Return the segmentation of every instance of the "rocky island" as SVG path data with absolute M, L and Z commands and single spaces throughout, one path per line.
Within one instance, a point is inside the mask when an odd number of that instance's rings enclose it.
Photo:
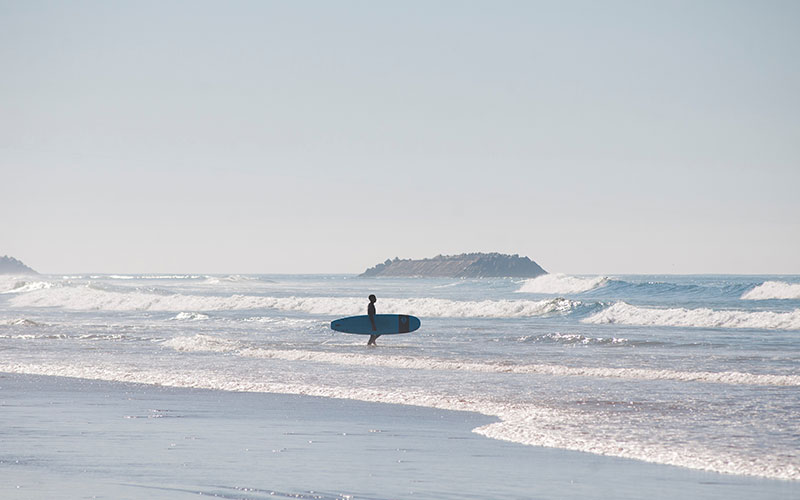
M 445 256 L 440 255 L 436 257 L 418 260 L 394 258 L 386 261 L 366 270 L 359 276 L 366 277 L 389 276 L 398 277 L 442 277 L 465 278 L 500 277 L 518 277 L 531 278 L 548 273 L 528 257 L 495 253 L 470 253 L 461 255 Z
M 38 273 L 15 258 L 7 256 L 0 257 L 0 274 L 38 274 Z

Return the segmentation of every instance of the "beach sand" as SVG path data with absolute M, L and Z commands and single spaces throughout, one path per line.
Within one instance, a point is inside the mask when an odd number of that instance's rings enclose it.
M 133 499 L 187 498 L 198 495 L 237 499 L 291 498 L 310 499 L 391 499 L 408 498 L 455 499 L 573 498 L 724 499 L 799 498 L 799 483 L 724 475 L 577 452 L 519 445 L 485 438 L 470 431 L 495 420 L 484 415 L 425 408 L 281 394 L 239 393 L 0 373 L 0 499 L 84 498 Z

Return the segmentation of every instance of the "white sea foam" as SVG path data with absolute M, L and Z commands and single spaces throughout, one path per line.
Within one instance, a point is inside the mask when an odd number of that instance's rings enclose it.
M 136 277 L 139 279 L 149 279 L 180 280 L 189 280 L 202 278 L 205 276 L 199 275 L 179 275 L 141 275 Z
M 5 293 L 10 290 L 13 290 L 21 280 L 21 279 L 15 276 L 4 275 L 0 275 L 0 293 Z
M 602 276 L 587 278 L 576 277 L 563 274 L 547 274 L 525 281 L 518 291 L 520 293 L 557 294 L 574 294 L 586 292 L 603 286 L 608 282 L 608 278 Z
M 4 334 L 0 333 L 0 338 L 8 339 L 29 340 L 57 340 L 61 341 L 65 340 L 80 341 L 102 341 L 109 342 L 132 341 L 130 340 L 140 341 L 144 340 L 161 342 L 162 339 L 145 338 L 138 336 L 132 336 L 121 333 L 83 333 L 79 334 L 75 333 L 71 334 L 50 331 L 47 333 L 16 333 Z M 52 326 L 47 324 L 30 322 L 31 323 L 23 323 L 22 326 L 34 326 L 43 327 Z M 23 330 L 15 330 L 18 332 Z M 17 326 L 21 325 L 18 322 Z
M 4 324 L 10 326 L 44 326 L 44 324 L 25 318 L 18 318 L 20 319 L 10 320 L 4 323 L 0 323 L 0 324 Z
M 612 324 L 654 326 L 710 328 L 736 328 L 786 330 L 800 330 L 800 308 L 789 312 L 722 310 L 717 310 L 706 308 L 689 309 L 683 308 L 653 308 L 633 306 L 624 302 L 617 302 L 611 306 L 581 321 L 585 323 L 596 324 Z
M 501 421 L 474 429 L 476 433 L 492 438 L 530 445 L 566 449 L 724 473 L 752 475 L 776 479 L 795 480 L 800 479 L 800 466 L 780 456 L 761 456 L 753 457 L 737 455 L 736 448 L 722 451 L 705 449 L 702 445 L 683 446 L 678 450 L 668 444 L 620 433 L 586 432 L 598 425 L 595 416 L 569 410 L 530 404 L 510 404 L 483 398 L 468 398 L 420 390 L 388 390 L 384 388 L 374 388 L 286 382 L 245 375 L 233 377 L 210 369 L 175 369 L 167 371 L 106 364 L 94 362 L 81 365 L 67 364 L 32 364 L 12 363 L 0 364 L 0 372 L 55 376 L 177 387 L 247 392 L 281 393 L 419 406 L 450 410 L 475 412 L 497 417 Z
M 194 312 L 181 312 L 171 319 L 173 320 L 186 321 L 197 321 L 209 319 L 209 316 L 205 314 Z
M 744 293 L 740 298 L 744 300 L 758 300 L 781 299 L 800 299 L 800 284 L 793 284 L 777 281 L 768 281 Z
M 329 324 L 327 321 L 321 322 L 320 320 L 266 316 L 247 317 L 241 321 L 248 322 L 260 323 L 270 327 L 293 328 L 303 328 L 316 327 L 321 325 L 328 329 Z
M 273 309 L 331 316 L 357 315 L 364 312 L 364 299 L 355 297 L 272 297 L 249 295 L 216 296 L 176 294 L 163 295 L 136 291 L 124 292 L 101 290 L 88 286 L 73 287 L 69 286 L 33 291 L 15 296 L 9 302 L 14 307 L 56 307 L 75 310 L 100 310 L 123 311 L 139 310 L 160 311 L 207 311 L 265 309 Z M 428 317 L 452 317 L 505 318 L 541 316 L 555 314 L 567 314 L 581 303 L 561 298 L 547 299 L 538 301 L 516 300 L 459 301 L 431 298 L 399 299 L 381 298 L 381 313 L 410 314 Z
M 439 370 L 461 372 L 536 374 L 552 376 L 576 376 L 600 378 L 617 378 L 643 380 L 667 380 L 738 385 L 800 386 L 800 376 L 790 375 L 759 374 L 736 372 L 720 372 L 661 370 L 603 367 L 582 367 L 542 364 L 510 364 L 506 361 L 480 362 L 455 361 L 428 357 L 412 356 L 388 356 L 306 350 L 287 350 L 258 348 L 238 341 L 232 341 L 201 334 L 199 335 L 178 337 L 164 342 L 164 346 L 186 352 L 231 352 L 246 357 L 324 363 L 337 365 L 366 366 L 422 370 Z
M 517 341 L 524 342 L 555 342 L 563 344 L 580 344 L 585 345 L 589 344 L 606 345 L 626 345 L 629 341 L 624 338 L 610 337 L 606 338 L 602 337 L 590 337 L 579 334 L 574 334 L 560 333 L 556 332 L 542 335 L 532 335 L 521 337 Z
M 4 339 L 27 340 L 63 340 L 69 338 L 66 334 L 49 334 L 45 335 L 29 334 L 12 334 L 8 335 L 4 334 L 0 334 L 0 338 Z
M 641 428 L 639 435 L 619 434 L 612 430 L 605 432 L 586 432 L 598 425 L 594 417 L 579 413 L 527 405 L 509 408 L 493 408 L 489 405 L 480 405 L 487 410 L 493 410 L 502 421 L 474 429 L 473 432 L 495 439 L 530 445 L 564 449 L 625 458 L 727 474 L 751 475 L 775 479 L 794 480 L 800 479 L 800 466 L 781 456 L 764 456 L 750 457 L 737 454 L 735 450 L 710 449 L 699 443 L 681 446 L 677 450 L 674 444 L 651 439 L 641 434 Z
M 150 274 L 148 275 L 90 275 L 89 279 L 103 279 L 126 280 L 132 280 L 136 279 L 147 280 L 173 280 L 196 279 L 204 277 L 200 275 L 165 274 L 164 275 L 156 274 Z M 77 278 L 81 278 L 79 275 Z
M 163 345 L 177 351 L 190 352 L 233 352 L 241 348 L 242 344 L 236 341 L 222 339 L 208 335 L 198 334 L 200 335 L 177 337 L 165 341 Z
M 14 281 L 5 281 L 5 289 L 1 293 L 7 294 L 16 293 L 25 293 L 37 290 L 49 289 L 55 286 L 53 282 L 38 281 L 12 280 Z
M 201 283 L 213 285 L 223 283 L 237 283 L 246 282 L 257 281 L 257 278 L 249 276 L 239 275 L 231 275 L 227 276 L 206 276 L 206 279 Z

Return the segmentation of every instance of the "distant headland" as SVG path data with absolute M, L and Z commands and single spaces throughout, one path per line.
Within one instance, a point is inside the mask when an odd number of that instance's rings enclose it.
M 0 257 L 0 274 L 38 274 L 38 273 L 15 258 L 7 256 Z
M 366 270 L 359 276 L 366 277 L 389 276 L 398 277 L 442 277 L 465 278 L 500 277 L 521 277 L 530 278 L 548 273 L 528 257 L 495 253 L 470 253 L 461 255 L 445 256 L 440 255 L 436 257 L 418 260 L 394 258 L 386 261 Z

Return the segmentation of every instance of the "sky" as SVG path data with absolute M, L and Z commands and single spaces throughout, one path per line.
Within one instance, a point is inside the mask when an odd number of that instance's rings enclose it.
M 468 252 L 498 252 L 528 256 L 550 272 L 581 274 L 665 273 L 800 274 L 800 3 L 793 1 L 481 1 L 14 1 L 0 0 L 0 251 L 44 273 L 358 273 L 388 258 L 421 258 Z

